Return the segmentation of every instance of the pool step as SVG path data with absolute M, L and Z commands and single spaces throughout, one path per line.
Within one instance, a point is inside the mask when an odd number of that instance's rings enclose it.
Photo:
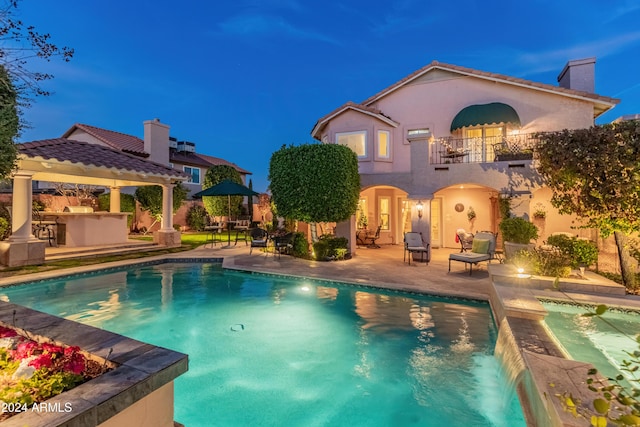
M 82 247 L 64 248 L 63 246 L 55 248 L 46 248 L 45 252 L 45 262 L 57 261 L 67 259 L 74 259 L 95 257 L 100 256 L 117 255 L 135 252 L 159 250 L 167 248 L 151 242 L 141 241 L 137 242 L 133 242 L 113 245 L 99 245 L 87 247 Z

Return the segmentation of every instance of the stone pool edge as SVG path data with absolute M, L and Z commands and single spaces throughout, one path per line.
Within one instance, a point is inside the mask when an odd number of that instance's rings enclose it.
M 106 359 L 118 365 L 115 369 L 48 400 L 49 408 L 43 411 L 29 410 L 2 422 L 2 426 L 19 427 L 27 425 L 31 427 L 44 427 L 63 426 L 73 427 L 134 425 L 143 426 L 173 426 L 173 380 L 188 370 L 188 355 L 135 340 L 113 333 L 7 302 L 0 301 L 0 323 L 26 332 L 32 338 L 52 341 L 59 345 L 78 346 L 93 357 Z M 144 423 L 139 417 L 146 413 Z M 69 413 L 63 408 L 70 408 Z

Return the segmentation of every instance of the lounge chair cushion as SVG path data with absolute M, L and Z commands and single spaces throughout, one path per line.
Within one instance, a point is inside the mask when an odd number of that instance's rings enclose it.
M 486 239 L 476 239 L 478 238 L 474 239 L 472 245 L 472 250 L 471 248 L 472 253 L 484 254 L 488 254 L 490 246 L 490 240 Z
M 490 260 L 492 255 L 487 254 L 483 254 L 471 252 L 467 252 L 465 253 L 455 253 L 449 255 L 449 259 L 459 261 L 470 263 L 476 263 L 481 261 Z

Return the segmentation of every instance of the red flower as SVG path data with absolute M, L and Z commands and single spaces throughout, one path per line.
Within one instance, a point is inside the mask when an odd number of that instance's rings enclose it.
M 75 352 L 70 356 L 68 361 L 65 363 L 64 368 L 67 371 L 69 371 L 77 375 L 81 374 L 85 369 L 86 365 L 85 364 L 86 359 L 82 354 Z
M 64 350 L 63 347 L 48 343 L 43 343 L 41 347 L 42 347 L 43 352 L 53 354 L 59 355 L 63 354 Z
M 52 359 L 52 355 L 47 353 L 44 353 L 39 356 L 30 362 L 29 365 L 30 366 L 34 367 L 35 369 L 39 369 L 43 367 L 50 368 L 52 367 L 53 363 Z
M 17 332 L 13 329 L 8 328 L 0 326 L 0 338 L 5 338 L 17 336 Z
M 35 351 L 39 349 L 37 344 L 33 341 L 27 340 L 19 343 L 16 349 L 12 353 L 13 358 L 20 360 L 32 356 L 35 352 Z

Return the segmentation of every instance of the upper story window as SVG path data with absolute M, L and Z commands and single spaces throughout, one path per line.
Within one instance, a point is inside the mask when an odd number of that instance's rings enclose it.
M 366 131 L 356 131 L 354 132 L 350 132 L 336 133 L 336 143 L 339 144 L 348 146 L 350 148 L 357 154 L 358 158 L 364 158 L 367 156 L 367 152 L 366 148 L 367 133 Z
M 495 148 L 501 144 L 505 135 L 505 126 L 484 126 L 473 128 L 463 128 L 464 144 L 464 148 L 469 150 L 469 161 L 474 162 L 493 161 L 495 157 Z
M 192 167 L 184 166 L 184 172 L 190 175 L 190 179 L 186 182 L 190 183 L 195 184 L 200 184 L 200 169 L 195 167 Z
M 390 131 L 377 131 L 376 154 L 377 159 L 390 159 L 390 148 L 391 150 L 390 141 Z

